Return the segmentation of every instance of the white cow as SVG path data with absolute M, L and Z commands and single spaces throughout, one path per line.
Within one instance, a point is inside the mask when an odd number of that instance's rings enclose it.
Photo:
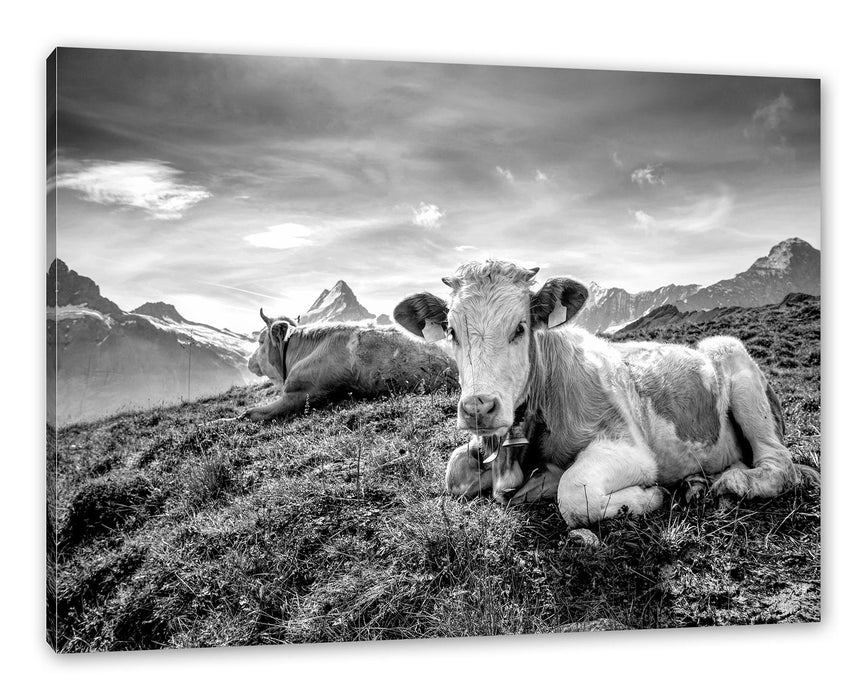
M 476 435 L 470 444 L 453 451 L 445 482 L 454 495 L 475 495 L 491 488 L 496 500 L 518 502 L 556 496 L 562 515 L 570 527 L 582 526 L 627 511 L 637 514 L 649 512 L 663 504 L 664 487 L 696 475 L 712 479 L 714 492 L 742 497 L 773 497 L 798 484 L 805 473 L 815 477 L 815 471 L 795 464 L 781 441 L 784 427 L 780 405 L 766 378 L 739 340 L 731 337 L 711 337 L 691 349 L 681 345 L 647 342 L 611 343 L 567 322 L 576 315 L 588 296 L 585 286 L 568 278 L 551 278 L 536 292 L 530 291 L 537 269 L 525 269 L 508 262 L 467 263 L 443 281 L 452 289 L 449 303 L 427 292 L 409 297 L 396 306 L 393 318 L 407 330 L 432 341 L 446 336 L 452 344 L 461 384 L 457 426 Z M 515 415 L 525 430 L 532 430 L 530 450 L 540 458 L 540 468 L 526 479 L 514 447 L 499 448 L 501 438 L 514 437 Z M 481 461 L 484 454 L 493 459 L 490 466 Z

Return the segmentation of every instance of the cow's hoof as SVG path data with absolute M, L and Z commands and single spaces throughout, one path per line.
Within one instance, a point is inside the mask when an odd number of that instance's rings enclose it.
M 807 465 L 794 463 L 794 466 L 798 473 L 799 477 L 799 483 L 801 486 L 812 487 L 816 487 L 820 486 L 820 473 L 815 469 Z
M 687 504 L 691 504 L 699 501 L 706 497 L 709 487 L 709 481 L 703 476 L 686 478 L 684 483 L 685 489 L 683 496 Z
M 512 498 L 517 491 L 517 488 L 512 488 L 494 492 L 493 497 L 496 502 L 504 506 L 510 503 Z
M 751 483 L 748 470 L 738 467 L 733 468 L 729 468 L 720 475 L 711 488 L 711 492 L 720 499 L 725 497 L 746 498 L 751 497 Z
M 593 532 L 585 528 L 576 528 L 569 531 L 568 535 L 569 539 L 582 545 L 592 548 L 596 548 L 600 546 L 600 540 Z

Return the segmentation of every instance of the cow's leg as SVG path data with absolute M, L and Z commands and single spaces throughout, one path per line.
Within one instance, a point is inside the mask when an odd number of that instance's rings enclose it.
M 272 419 L 282 415 L 298 412 L 303 409 L 310 396 L 304 392 L 282 392 L 274 402 L 262 406 L 258 406 L 247 409 L 242 415 L 243 418 L 247 418 L 253 421 L 263 421 Z
M 528 503 L 546 500 L 552 500 L 556 498 L 559 484 L 564 471 L 553 464 L 549 464 L 544 467 L 534 471 L 526 482 L 508 502 L 515 504 Z
M 584 526 L 619 514 L 624 506 L 630 513 L 639 514 L 657 509 L 662 503 L 665 491 L 656 485 L 657 469 L 655 459 L 647 448 L 624 441 L 597 440 L 582 451 L 572 466 L 566 470 L 560 479 L 557 496 L 560 511 L 569 527 Z
M 446 488 L 451 495 L 458 497 L 473 497 L 492 489 L 493 481 L 492 470 L 488 464 L 484 464 L 480 449 L 480 440 L 474 436 L 469 443 L 455 449 L 449 460 L 446 473 Z
M 730 410 L 752 450 L 753 458 L 752 468 L 748 468 L 741 464 L 735 464 L 718 476 L 711 490 L 720 495 L 730 494 L 741 498 L 774 497 L 798 484 L 801 479 L 800 471 L 793 463 L 790 453 L 781 442 L 781 423 L 777 399 L 773 404 L 774 395 L 768 389 L 767 379 L 740 341 L 732 338 L 718 338 L 703 342 L 697 347 L 712 357 L 723 375 L 730 376 Z

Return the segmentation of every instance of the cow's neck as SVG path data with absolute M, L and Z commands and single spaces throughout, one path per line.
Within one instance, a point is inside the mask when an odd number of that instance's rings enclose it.
M 571 460 L 598 435 L 618 433 L 622 422 L 618 412 L 602 384 L 597 366 L 587 362 L 584 344 L 585 337 L 580 332 L 539 330 L 533 334 L 533 343 L 530 350 L 530 374 L 526 393 L 527 411 L 544 422 L 547 429 L 542 450 L 548 460 L 565 465 Z

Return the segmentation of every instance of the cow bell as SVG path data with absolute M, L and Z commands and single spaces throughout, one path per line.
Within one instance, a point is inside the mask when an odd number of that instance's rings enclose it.
M 521 425 L 514 425 L 509 431 L 505 439 L 502 443 L 502 447 L 512 447 L 528 445 L 529 441 L 526 437 Z
M 521 425 L 514 425 L 508 432 L 504 440 L 500 442 L 498 438 L 493 438 L 491 448 L 488 455 L 483 461 L 484 464 L 489 464 L 497 459 L 501 447 L 518 447 L 528 445 L 529 441 L 526 437 Z

